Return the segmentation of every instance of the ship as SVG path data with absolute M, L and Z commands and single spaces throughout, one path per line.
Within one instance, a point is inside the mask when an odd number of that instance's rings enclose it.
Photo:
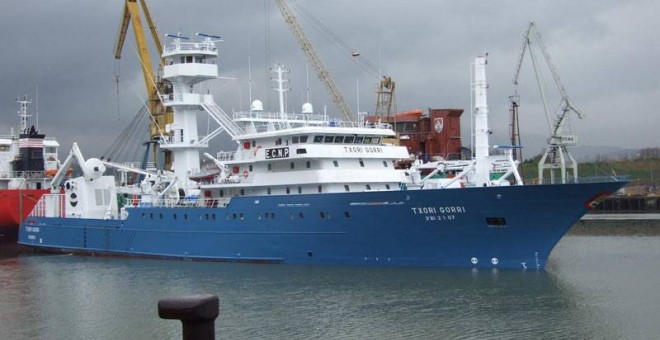
M 218 79 L 218 39 L 202 34 L 194 41 L 172 36 L 163 51 L 163 77 L 171 84 L 172 92 L 161 96 L 164 105 L 173 108 L 174 118 L 160 139 L 161 149 L 170 150 L 175 161 L 169 170 L 148 170 L 97 158 L 86 159 L 76 142 L 52 181 L 50 194 L 43 195 L 19 230 L 19 243 L 41 251 L 190 260 L 318 265 L 338 265 L 544 269 L 553 248 L 582 215 L 627 183 L 617 177 L 605 183 L 580 179 L 579 183 L 524 185 L 510 148 L 489 146 L 486 68 L 486 57 L 474 58 L 474 119 L 475 153 L 470 159 L 415 159 L 404 169 L 395 165 L 411 157 L 406 147 L 387 142 L 397 136 L 388 122 L 368 120 L 359 115 L 355 121 L 333 119 L 324 112 L 318 114 L 310 103 L 304 103 L 300 114 L 285 111 L 285 70 L 280 64 L 273 68 L 280 104 L 276 112 L 265 111 L 261 100 L 252 101 L 250 111 L 226 113 L 215 101 L 212 94 L 195 92 L 198 83 Z M 209 147 L 209 141 L 221 133 L 227 133 L 237 145 L 236 149 L 212 154 L 202 151 Z M 219 127 L 202 137 L 197 130 L 197 117 L 204 111 Z M 66 180 L 64 168 L 78 165 L 83 175 Z M 215 164 L 215 171 L 204 170 L 200 165 L 201 156 Z M 136 173 L 142 180 L 132 181 Z
M 55 139 L 47 137 L 38 130 L 34 125 L 28 126 L 29 115 L 28 106 L 32 102 L 25 97 L 16 100 L 20 108 L 18 112 L 20 121 L 18 135 L 12 129 L 9 135 L 0 135 L 0 243 L 12 243 L 16 242 L 19 224 L 24 221 L 43 194 L 50 193 L 50 179 L 58 171 L 58 149 L 60 145 Z

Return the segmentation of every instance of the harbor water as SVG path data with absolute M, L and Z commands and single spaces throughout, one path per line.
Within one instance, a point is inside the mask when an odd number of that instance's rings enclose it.
M 0 259 L 0 339 L 181 339 L 181 322 L 158 319 L 157 302 L 162 298 L 204 293 L 217 294 L 220 299 L 220 315 L 216 322 L 216 339 L 621 339 L 657 339 L 660 329 L 660 236 L 579 236 L 571 235 L 564 238 L 553 252 L 546 271 L 343 267 L 317 267 L 277 265 L 230 264 L 118 258 L 89 257 L 70 255 L 32 255 L 6 256 Z

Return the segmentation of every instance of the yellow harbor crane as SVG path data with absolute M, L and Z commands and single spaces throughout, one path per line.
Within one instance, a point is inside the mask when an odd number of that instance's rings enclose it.
M 313 45 L 305 33 L 291 10 L 284 0 L 275 0 L 285 21 L 296 38 L 309 61 L 314 66 L 319 78 L 328 90 L 334 103 L 336 104 L 346 120 L 351 122 L 355 121 L 354 115 L 338 88 L 334 80 L 318 55 Z
M 154 162 L 158 164 L 158 155 L 160 151 L 157 141 L 164 135 L 165 125 L 173 122 L 173 113 L 171 108 L 167 108 L 162 105 L 159 94 L 166 92 L 166 85 L 154 71 L 152 61 L 144 31 L 140 14 L 140 7 L 141 7 L 148 25 L 155 46 L 158 52 L 159 58 L 159 69 L 162 69 L 163 63 L 162 57 L 163 47 L 145 0 L 139 0 L 139 5 L 137 0 L 125 0 L 125 4 L 122 13 L 121 24 L 115 47 L 114 55 L 116 59 L 120 59 L 129 25 L 132 23 L 136 42 L 138 55 L 148 96 L 147 107 L 152 119 L 150 131 L 151 141 L 154 145 L 154 150 L 153 154 Z M 171 168 L 172 160 L 171 153 L 167 150 L 162 150 L 164 153 L 164 166 L 166 170 Z

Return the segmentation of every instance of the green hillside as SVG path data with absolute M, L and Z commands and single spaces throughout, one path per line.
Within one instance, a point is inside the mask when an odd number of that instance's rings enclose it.
M 581 163 L 578 165 L 579 177 L 622 175 L 628 175 L 633 182 L 640 182 L 652 184 L 660 182 L 660 158 L 639 158 L 630 160 L 608 160 L 595 162 Z M 538 162 L 540 157 L 535 157 L 534 159 L 526 161 L 523 165 L 523 174 L 526 182 L 535 181 L 538 177 Z M 547 171 L 544 177 L 548 176 Z

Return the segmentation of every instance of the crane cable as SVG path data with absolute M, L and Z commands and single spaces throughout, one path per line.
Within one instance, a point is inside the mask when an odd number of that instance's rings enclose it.
M 325 39 L 333 44 L 333 46 L 344 52 L 352 57 L 351 60 L 357 64 L 363 71 L 373 75 L 380 76 L 379 68 L 369 59 L 356 52 L 356 50 L 352 48 L 342 39 L 325 25 L 310 12 L 295 1 L 288 1 L 292 9 L 296 11 L 299 15 L 301 17 L 311 24 L 313 28 L 317 30 L 321 35 Z

